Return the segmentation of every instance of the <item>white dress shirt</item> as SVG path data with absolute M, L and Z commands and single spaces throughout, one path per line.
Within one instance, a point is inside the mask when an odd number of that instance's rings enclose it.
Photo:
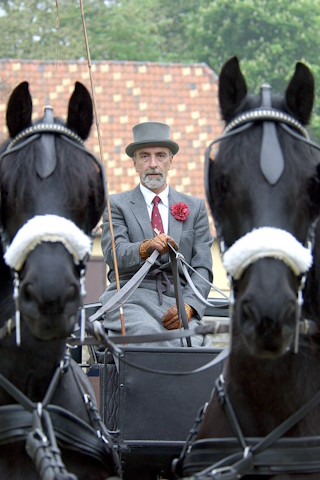
M 166 188 L 159 194 L 156 194 L 141 184 L 140 183 L 140 188 L 145 200 L 148 210 L 151 223 L 151 217 L 153 205 L 153 200 L 155 196 L 159 196 L 161 200 L 158 205 L 159 210 L 161 217 L 164 230 L 165 233 L 168 234 L 169 211 L 169 207 L 168 200 L 169 188 L 167 184 Z

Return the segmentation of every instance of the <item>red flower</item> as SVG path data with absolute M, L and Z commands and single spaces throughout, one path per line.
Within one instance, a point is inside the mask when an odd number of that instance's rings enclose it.
M 171 205 L 170 209 L 172 214 L 176 220 L 185 222 L 184 221 L 186 220 L 190 213 L 187 204 L 182 202 L 178 202 L 177 204 Z

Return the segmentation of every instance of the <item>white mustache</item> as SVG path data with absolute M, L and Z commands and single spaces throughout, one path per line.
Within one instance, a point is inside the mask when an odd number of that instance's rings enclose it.
M 150 168 L 144 172 L 144 174 L 145 176 L 151 174 L 160 174 L 162 177 L 163 175 L 162 171 L 158 168 L 157 167 L 153 169 Z

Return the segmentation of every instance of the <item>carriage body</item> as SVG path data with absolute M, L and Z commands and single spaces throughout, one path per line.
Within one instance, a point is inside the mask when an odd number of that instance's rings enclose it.
M 111 431 L 122 461 L 124 479 L 129 480 L 141 479 L 150 480 L 160 478 L 173 478 L 172 461 L 179 456 L 191 429 L 202 408 L 210 399 L 215 380 L 223 370 L 223 360 L 198 373 L 183 375 L 174 375 L 173 372 L 190 372 L 211 362 L 221 353 L 222 347 L 202 348 L 153 348 L 151 343 L 149 348 L 123 346 L 123 360 L 117 368 L 113 357 L 107 349 L 98 363 L 90 365 L 87 373 L 94 387 L 99 406 L 100 414 L 107 427 Z M 210 299 L 212 305 L 206 307 L 204 323 L 219 321 L 227 326 L 229 322 L 229 314 L 228 305 L 224 299 Z M 86 313 L 89 317 L 99 308 L 100 303 L 86 305 Z M 151 368 L 151 373 L 137 369 L 134 365 Z M 76 358 L 81 362 L 78 349 Z

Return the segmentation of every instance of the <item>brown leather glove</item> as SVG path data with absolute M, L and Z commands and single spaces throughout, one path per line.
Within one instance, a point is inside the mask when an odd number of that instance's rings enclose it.
M 140 245 L 139 251 L 140 257 L 144 260 L 152 254 L 155 249 L 162 255 L 168 252 L 169 248 L 168 246 L 168 242 L 177 250 L 178 248 L 173 239 L 169 236 L 163 233 L 162 233 L 149 240 L 144 240 Z
M 169 308 L 165 313 L 162 318 L 163 325 L 166 329 L 170 330 L 177 329 L 179 328 L 178 313 L 177 307 L 175 304 L 174 306 Z M 194 314 L 194 310 L 192 307 L 185 303 L 184 306 L 185 304 L 186 313 L 188 321 L 189 322 L 191 318 Z M 182 325 L 182 319 L 181 321 L 181 327 Z

